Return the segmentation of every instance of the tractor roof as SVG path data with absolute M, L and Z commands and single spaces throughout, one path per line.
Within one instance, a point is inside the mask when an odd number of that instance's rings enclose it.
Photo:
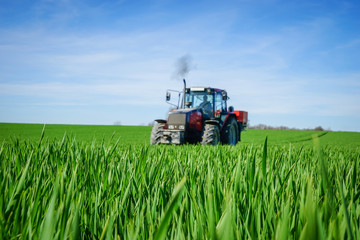
M 189 87 L 190 91 L 205 91 L 207 89 L 211 89 L 215 91 L 216 92 L 220 92 L 224 91 L 224 90 L 216 88 L 208 87 L 190 87 L 190 89 Z

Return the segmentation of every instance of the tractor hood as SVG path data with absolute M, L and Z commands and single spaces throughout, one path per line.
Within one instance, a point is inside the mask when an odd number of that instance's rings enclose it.
M 197 109 L 177 109 L 169 112 L 168 119 L 168 124 L 170 125 L 174 125 L 176 129 L 179 125 L 180 125 L 184 126 L 180 128 L 186 127 L 185 126 L 187 121 L 187 115 L 192 112 L 196 110 Z
M 191 129 L 199 131 L 203 130 L 202 129 L 202 111 L 199 109 L 193 108 L 189 108 L 191 109 L 177 109 L 170 112 L 169 111 L 168 119 L 167 124 L 168 122 L 168 128 L 174 130 L 178 130 Z
M 193 111 L 197 109 L 195 108 L 188 108 L 186 109 L 175 109 L 169 112 L 169 116 L 171 114 L 182 114 L 186 113 L 185 114 Z

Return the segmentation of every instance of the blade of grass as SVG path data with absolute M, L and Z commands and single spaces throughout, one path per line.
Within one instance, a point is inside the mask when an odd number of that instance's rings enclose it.
M 352 240 L 354 239 L 353 235 L 352 226 L 351 228 L 351 223 L 347 207 L 347 205 L 343 190 L 343 183 L 338 180 L 338 186 L 340 190 L 343 208 L 344 209 L 347 226 L 347 229 L 349 234 L 349 238 Z
M 165 239 L 169 224 L 172 216 L 178 207 L 178 202 L 180 201 L 184 188 L 185 183 L 186 181 L 186 177 L 184 177 L 175 187 L 170 200 L 168 204 L 167 205 L 166 210 L 160 222 L 159 227 L 155 235 L 155 240 L 161 240 Z
M 268 137 L 266 136 L 263 148 L 262 166 L 262 171 L 263 179 L 265 182 L 266 178 L 266 168 L 267 152 L 267 143 Z
M 14 199 L 19 195 L 20 191 L 24 188 L 26 176 L 27 176 L 28 171 L 31 160 L 32 159 L 33 151 L 31 152 L 26 165 L 18 183 L 17 187 L 16 188 L 13 192 L 10 199 L 5 212 L 8 212 L 13 204 L 14 204 Z

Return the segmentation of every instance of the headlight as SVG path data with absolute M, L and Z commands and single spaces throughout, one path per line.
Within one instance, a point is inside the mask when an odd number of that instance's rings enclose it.
M 174 129 L 174 125 L 169 125 L 168 128 L 170 129 Z
M 184 125 L 179 125 L 179 129 L 182 130 L 184 130 L 185 126 L 184 128 Z

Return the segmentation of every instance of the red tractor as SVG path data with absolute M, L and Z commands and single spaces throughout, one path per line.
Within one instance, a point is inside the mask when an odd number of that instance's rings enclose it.
M 226 91 L 221 89 L 206 87 L 194 87 L 186 88 L 186 83 L 184 79 L 184 88 L 181 92 L 172 90 L 168 90 L 166 96 L 166 100 L 170 105 L 171 92 L 177 92 L 179 96 L 178 104 L 169 112 L 167 120 L 157 119 L 155 124 L 152 130 L 150 142 L 152 145 L 161 144 L 173 144 L 196 143 L 200 143 L 204 145 L 216 145 L 220 143 L 225 144 L 234 145 L 241 140 L 241 132 L 246 128 L 247 124 L 248 115 L 246 111 L 234 111 L 234 108 L 231 106 L 227 109 L 227 100 L 229 99 Z M 179 108 L 180 96 L 182 96 L 182 100 Z

